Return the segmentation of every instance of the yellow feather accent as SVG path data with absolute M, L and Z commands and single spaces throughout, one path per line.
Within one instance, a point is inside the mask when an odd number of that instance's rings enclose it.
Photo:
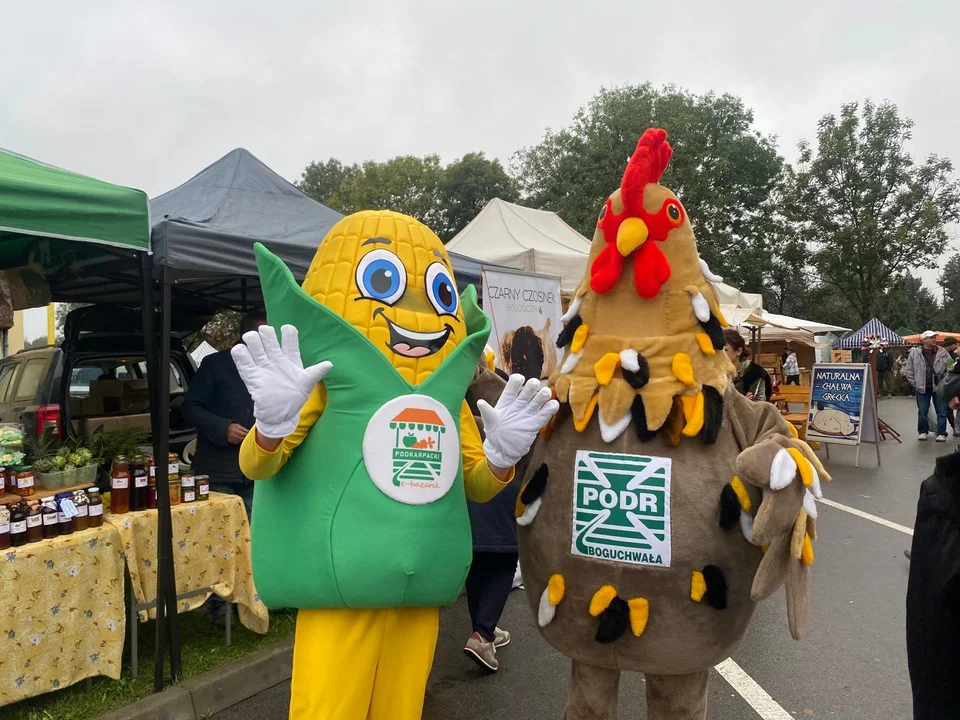
M 692 600 L 696 602 L 700 602 L 704 596 L 707 588 L 704 576 L 700 571 L 694 571 L 692 575 L 690 595 Z
M 686 424 L 682 431 L 684 436 L 689 437 L 695 437 L 702 429 L 704 422 L 704 396 L 702 392 L 698 392 L 693 396 L 683 396 L 681 401 L 684 401 L 684 414 L 686 418 Z M 686 402 L 687 397 L 692 397 L 693 403 Z
M 548 592 L 547 598 L 549 603 L 555 606 L 559 604 L 563 598 L 565 593 L 565 584 L 563 576 L 559 574 L 554 574 L 549 578 L 547 590 Z
M 570 351 L 572 353 L 576 353 L 581 351 L 586 340 L 589 332 L 588 326 L 585 324 L 581 324 L 577 329 L 571 342 Z
M 809 566 L 813 564 L 814 558 L 814 553 L 809 534 L 805 534 L 803 542 L 801 557 L 803 563 Z
M 752 502 L 748 493 L 741 479 L 735 475 L 731 481 L 731 486 L 738 498 L 742 510 L 748 512 L 752 512 Z
M 701 351 L 706 355 L 711 356 L 716 354 L 716 350 L 714 347 L 712 342 L 706 333 L 701 332 L 696 334 L 696 339 Z
M 692 361 L 689 355 L 685 353 L 676 353 L 673 358 L 672 365 L 673 373 L 678 380 L 688 386 L 695 384 Z
M 594 369 L 597 380 L 601 386 L 605 386 L 609 385 L 614 373 L 620 362 L 620 357 L 618 353 L 607 353 L 599 360 L 594 364 Z
M 787 425 L 792 435 L 795 439 L 799 439 L 799 433 L 797 429 L 793 424 L 794 423 L 787 422 Z
M 611 585 L 604 585 L 594 594 L 591 600 L 589 610 L 591 616 L 597 617 L 608 608 L 613 599 L 616 597 L 616 589 Z
M 793 459 L 798 467 L 802 482 L 805 487 L 812 487 L 813 483 L 813 470 L 810 463 L 799 449 L 795 448 L 787 448 L 787 452 Z
M 574 418 L 574 425 L 577 432 L 583 432 L 586 428 L 597 406 L 599 398 L 599 394 L 594 394 L 586 407 L 583 418 L 579 419 Z
M 495 370 L 495 354 L 492 352 L 485 352 L 485 358 L 487 369 L 492 372 Z
M 649 602 L 644 598 L 635 598 L 628 601 L 631 629 L 633 633 L 636 637 L 640 637 L 644 631 L 649 617 Z

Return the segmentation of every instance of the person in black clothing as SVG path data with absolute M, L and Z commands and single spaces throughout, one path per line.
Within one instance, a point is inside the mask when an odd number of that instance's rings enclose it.
M 960 675 L 960 451 L 937 459 L 934 473 L 921 486 L 911 553 L 911 561 L 906 600 L 907 620 L 907 656 L 913 694 L 914 720 L 943 720 L 960 717 L 960 697 L 956 682 Z M 944 401 L 954 410 L 960 409 L 960 368 L 955 367 L 940 384 L 937 390 Z
M 736 374 L 733 381 L 737 390 L 749 399 L 760 401 L 768 401 L 772 394 L 772 382 L 768 372 L 758 364 L 750 361 L 750 353 L 742 336 L 733 328 L 726 328 L 724 332 L 726 343 L 724 351 L 736 369 Z
M 473 631 L 464 648 L 464 653 L 478 664 L 493 672 L 500 666 L 496 651 L 510 643 L 510 633 L 497 627 L 508 596 L 512 589 L 518 561 L 518 540 L 515 507 L 521 484 L 530 456 L 517 463 L 513 482 L 487 503 L 468 502 L 473 540 L 473 560 L 465 585 L 467 603 Z M 467 402 L 477 420 L 479 429 L 483 433 L 482 420 L 476 402 L 481 399 L 495 406 L 505 385 L 504 374 L 501 370 L 491 371 L 481 364 L 466 395 Z
M 882 396 L 884 393 L 885 383 L 889 373 L 893 367 L 893 359 L 889 351 L 885 341 L 881 341 L 881 346 L 876 352 L 877 381 L 878 383 L 878 394 Z
M 240 445 L 254 423 L 253 402 L 239 374 L 229 350 L 208 355 L 203 361 L 184 398 L 183 413 L 186 420 L 197 429 L 197 448 L 192 460 L 192 469 L 195 473 L 210 476 L 210 491 L 240 496 L 243 502 L 249 519 L 252 513 L 253 495 L 253 483 L 242 474 L 239 465 Z M 241 321 L 241 335 L 257 328 L 266 323 L 264 315 L 249 314 Z M 219 623 L 225 618 L 226 608 L 221 598 L 211 596 L 209 606 L 214 620 Z

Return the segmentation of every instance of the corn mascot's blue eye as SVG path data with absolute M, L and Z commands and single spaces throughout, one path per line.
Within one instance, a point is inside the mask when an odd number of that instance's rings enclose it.
M 448 270 L 441 263 L 432 263 L 427 269 L 425 276 L 425 283 L 427 295 L 431 304 L 439 315 L 448 315 L 455 316 L 459 307 L 459 299 L 454 282 Z
M 402 297 L 406 289 L 406 271 L 398 256 L 388 250 L 378 249 L 365 255 L 359 262 L 356 272 L 356 284 L 362 296 L 392 306 Z

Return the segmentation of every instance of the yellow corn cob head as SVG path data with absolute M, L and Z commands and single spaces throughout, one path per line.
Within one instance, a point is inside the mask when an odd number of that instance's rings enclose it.
M 466 328 L 449 258 L 441 241 L 428 227 L 413 218 L 391 211 L 361 211 L 344 218 L 334 225 L 320 244 L 302 287 L 308 294 L 346 319 L 389 358 L 406 381 L 419 384 L 443 362 L 457 344 L 466 337 Z

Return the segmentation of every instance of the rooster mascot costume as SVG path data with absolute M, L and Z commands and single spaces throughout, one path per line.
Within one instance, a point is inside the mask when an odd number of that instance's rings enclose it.
M 558 344 L 566 354 L 551 381 L 562 407 L 533 453 L 533 475 L 522 489 L 517 508 L 525 586 L 544 639 L 574 662 L 566 720 L 617 720 L 619 675 L 625 670 L 644 673 L 650 720 L 701 720 L 705 718 L 709 669 L 731 655 L 741 641 L 756 603 L 786 583 L 790 631 L 798 639 L 807 620 L 812 549 L 821 479 L 829 479 L 817 457 L 771 404 L 747 400 L 732 386 L 733 367 L 724 352 L 724 323 L 712 282 L 719 282 L 698 255 L 694 233 L 682 203 L 659 181 L 673 153 L 663 130 L 650 129 L 641 137 L 620 184 L 601 209 L 586 273 L 569 308 Z
M 438 608 L 456 601 L 471 563 L 471 533 L 466 500 L 487 501 L 513 478 L 513 466 L 525 455 L 558 406 L 538 380 L 511 377 L 495 407 L 479 402 L 486 438 L 481 442 L 477 424 L 464 398 L 485 347 L 490 324 L 477 305 L 473 287 L 458 298 L 451 263 L 438 236 L 413 218 L 386 211 L 357 213 L 340 220 L 322 241 L 301 288 L 281 261 L 259 245 L 256 251 L 269 325 L 246 335 L 232 354 L 254 401 L 256 424 L 241 446 L 241 468 L 256 484 L 252 531 L 253 568 L 258 591 L 268 607 L 298 607 L 290 714 L 293 720 L 418 720 L 438 633 Z

